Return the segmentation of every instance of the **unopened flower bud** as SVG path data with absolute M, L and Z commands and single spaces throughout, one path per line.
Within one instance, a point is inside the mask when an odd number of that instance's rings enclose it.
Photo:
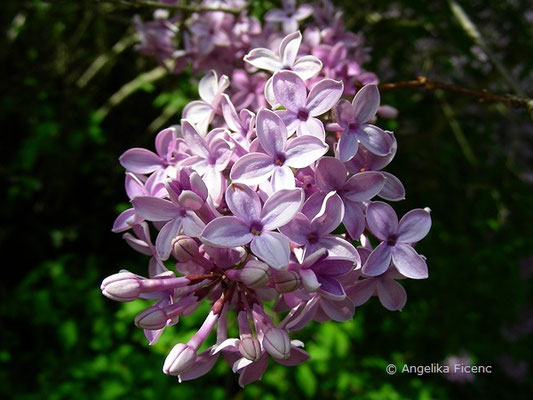
M 187 262 L 199 255 L 199 246 L 195 240 L 187 236 L 178 236 L 172 240 L 171 246 L 173 255 L 178 262 Z
M 108 277 L 102 282 L 101 287 L 103 295 L 113 300 L 123 302 L 129 302 L 137 299 L 141 292 L 141 278 L 129 272 L 121 272 Z
M 263 345 L 268 354 L 274 358 L 279 359 L 286 359 L 290 356 L 291 348 L 291 344 L 288 332 L 285 330 L 277 328 L 270 328 L 265 333 L 263 341 Z
M 261 356 L 261 347 L 259 341 L 255 338 L 251 336 L 247 336 L 240 340 L 238 348 L 241 355 L 246 358 L 252 361 L 258 361 Z
M 299 274 L 294 271 L 287 270 L 289 271 L 277 271 L 274 277 L 274 281 L 276 289 L 281 293 L 288 293 L 293 291 L 297 289 L 300 285 L 300 279 Z
M 162 329 L 166 324 L 169 318 L 162 308 L 155 306 L 151 306 L 140 313 L 136 316 L 134 322 L 136 326 L 143 329 L 152 330 Z
M 181 374 L 189 370 L 195 364 L 197 356 L 195 350 L 190 346 L 186 344 L 180 343 L 175 345 L 165 360 L 163 368 L 163 372 L 168 375 L 172 375 L 176 376 Z
M 264 286 L 268 282 L 270 274 L 270 270 L 269 266 L 265 263 L 260 261 L 254 260 L 250 260 L 240 272 L 240 281 L 250 288 L 258 288 Z

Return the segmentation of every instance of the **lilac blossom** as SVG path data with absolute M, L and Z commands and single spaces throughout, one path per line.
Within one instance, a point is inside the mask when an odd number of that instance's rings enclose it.
M 304 136 L 287 140 L 287 131 L 285 125 L 279 116 L 270 110 L 262 109 L 259 113 L 257 119 L 257 137 L 265 153 L 254 152 L 245 155 L 236 162 L 232 168 L 230 176 L 233 181 L 255 186 L 271 177 L 273 191 L 284 189 L 291 189 L 295 187 L 294 175 L 291 168 L 303 168 L 313 163 L 327 151 L 328 146 L 319 139 L 311 136 Z
M 267 12 L 264 17 L 266 21 L 280 23 L 283 28 L 284 33 L 290 33 L 296 31 L 298 28 L 299 22 L 309 17 L 313 12 L 313 7 L 308 4 L 304 4 L 297 7 L 296 4 L 296 0 L 283 0 L 282 4 L 283 8 L 281 9 L 274 9 Z
M 424 238 L 430 230 L 431 224 L 429 209 L 415 209 L 405 214 L 399 222 L 395 213 L 391 206 L 382 202 L 374 202 L 368 206 L 366 215 L 369 231 L 382 242 L 370 254 L 363 268 L 363 274 L 370 276 L 378 276 L 384 273 L 389 267 L 391 260 L 398 271 L 406 277 L 414 279 L 423 279 L 428 277 L 428 273 L 425 258 L 421 256 L 413 249 L 412 244 L 417 242 Z
M 383 156 L 387 155 L 391 152 L 392 142 L 390 138 L 382 129 L 368 123 L 374 118 L 380 103 L 380 98 L 378 89 L 376 85 L 366 85 L 357 92 L 351 104 L 346 100 L 341 100 L 336 106 L 334 111 L 336 119 L 341 128 L 342 133 L 338 145 L 338 156 L 341 161 L 348 161 L 354 157 L 358 150 L 358 142 L 364 144 L 367 149 L 375 154 Z
M 273 78 L 273 89 L 276 100 L 287 109 L 277 112 L 283 120 L 287 128 L 289 135 L 296 131 L 298 136 L 309 135 L 317 137 L 323 141 L 325 137 L 324 125 L 317 117 L 329 111 L 339 100 L 343 92 L 343 86 L 342 82 L 329 79 L 324 79 L 314 85 L 308 95 L 304 81 L 295 73 L 288 71 L 283 71 L 275 74 Z
M 226 191 L 225 199 L 228 206 L 234 215 L 216 218 L 207 225 L 201 234 L 205 241 L 212 245 L 222 247 L 236 247 L 250 243 L 251 251 L 257 256 L 275 269 L 285 269 L 288 265 L 290 253 L 289 241 L 284 235 L 272 231 L 289 222 L 300 209 L 303 202 L 303 193 L 301 189 L 287 190 L 279 190 L 262 205 L 259 197 L 250 187 L 240 184 L 231 184 Z

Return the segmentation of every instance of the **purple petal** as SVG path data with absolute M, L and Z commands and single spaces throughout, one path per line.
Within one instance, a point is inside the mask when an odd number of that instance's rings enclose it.
M 391 201 L 399 201 L 405 199 L 405 189 L 403 185 L 399 179 L 395 176 L 387 172 L 381 172 L 385 178 L 385 183 L 382 189 L 378 194 L 381 198 Z
M 273 192 L 285 189 L 293 189 L 296 187 L 295 182 L 294 175 L 290 167 L 286 165 L 280 167 L 276 167 L 272 176 L 271 180 L 271 184 Z
M 125 184 L 125 189 L 127 194 L 130 199 L 132 199 L 138 196 L 148 195 L 143 183 L 132 173 L 126 173 Z
M 275 232 L 263 232 L 262 234 L 253 238 L 250 247 L 253 253 L 259 258 L 273 268 L 278 270 L 287 268 L 289 261 L 290 251 L 289 240 L 282 234 Z
M 340 258 L 353 260 L 354 264 L 360 265 L 360 258 L 358 253 L 352 244 L 342 238 L 330 235 L 320 238 L 320 239 L 316 247 L 322 247 L 327 249 L 330 257 L 335 258 L 337 257 Z M 311 249 L 311 245 L 309 248 Z
M 265 230 L 273 230 L 288 223 L 300 210 L 302 206 L 304 198 L 304 194 L 302 189 L 298 188 L 293 190 L 282 190 L 278 191 L 268 198 L 264 205 L 261 220 Z
M 133 148 L 128 150 L 119 157 L 119 162 L 125 169 L 134 173 L 143 174 L 151 173 L 162 166 L 162 161 L 158 155 L 146 149 L 140 148 Z
M 290 67 L 294 64 L 302 39 L 301 32 L 297 31 L 286 36 L 281 42 L 279 48 L 279 52 L 281 57 L 282 63 L 285 68 Z
M 356 134 L 354 132 L 346 130 L 342 134 L 339 141 L 338 146 L 338 156 L 341 161 L 345 162 L 351 160 L 355 156 L 358 151 L 358 143 Z
M 373 153 L 377 155 L 384 156 L 390 154 L 392 146 L 392 141 L 390 136 L 386 132 L 379 128 L 373 125 L 363 125 L 357 131 L 357 137 L 366 148 Z
M 135 250 L 143 254 L 150 256 L 152 256 L 152 247 L 147 243 L 146 242 L 135 237 L 129 233 L 124 233 L 123 238 L 127 244 Z
M 309 221 L 307 217 L 301 213 L 297 213 L 291 221 L 287 224 L 278 229 L 293 242 L 301 246 L 305 245 L 307 242 L 307 236 L 311 231 L 311 227 Z
M 320 306 L 327 316 L 332 319 L 338 322 L 343 322 L 352 319 L 355 311 L 355 307 L 349 298 L 346 298 L 342 301 L 333 301 L 323 298 L 322 298 L 320 302 Z
M 260 220 L 261 210 L 261 203 L 257 193 L 247 186 L 245 185 L 235 183 L 227 187 L 225 196 L 226 202 L 229 208 L 234 215 L 244 221 L 252 222 Z
M 275 359 L 276 362 L 282 365 L 289 366 L 295 366 L 300 364 L 306 361 L 310 358 L 310 355 L 302 349 L 292 346 L 291 349 L 290 356 L 286 359 Z
M 183 234 L 193 237 L 200 237 L 201 233 L 205 227 L 205 223 L 192 211 L 187 211 L 186 218 L 183 218 Z
M 371 84 L 365 86 L 358 91 L 354 98 L 352 103 L 354 108 L 356 118 L 358 122 L 362 124 L 367 122 L 374 118 L 380 103 L 380 96 L 379 91 L 377 85 Z
M 383 241 L 388 239 L 390 235 L 396 234 L 398 227 L 398 222 L 396 214 L 390 205 L 382 202 L 372 202 L 367 208 L 366 214 L 367 224 L 370 230 L 374 236 Z
M 195 379 L 200 377 L 206 374 L 212 369 L 218 358 L 218 355 L 211 355 L 211 348 L 208 348 L 197 356 L 194 366 L 179 376 L 181 381 L 186 381 Z
M 182 136 L 187 144 L 190 150 L 196 155 L 206 159 L 210 156 L 209 150 L 206 143 L 204 138 L 200 136 L 200 135 L 196 129 L 190 121 L 183 119 L 181 124 L 182 128 Z
M 299 58 L 293 65 L 291 70 L 299 75 L 303 80 L 307 80 L 314 77 L 319 74 L 321 70 L 323 65 L 319 58 L 311 55 L 307 55 Z
M 354 262 L 352 260 L 342 259 L 334 259 L 328 258 L 318 262 L 314 264 L 313 269 L 316 273 L 322 276 L 328 276 L 326 275 L 335 276 L 342 276 L 353 270 L 354 266 Z
M 300 277 L 302 284 L 306 291 L 310 293 L 315 292 L 319 289 L 321 284 L 319 283 L 316 275 L 312 269 L 308 268 L 302 268 L 299 272 Z
M 333 116 L 336 121 L 340 124 L 348 124 L 353 121 L 355 117 L 353 105 L 348 101 L 344 99 L 341 99 L 332 110 Z
M 207 127 L 214 117 L 215 113 L 210 105 L 203 101 L 193 101 L 185 106 L 182 113 L 182 118 L 190 120 L 191 122 L 195 124 L 200 134 L 205 135 L 207 131 Z
M 215 219 L 208 223 L 204 229 L 201 236 L 211 245 L 221 247 L 235 247 L 243 245 L 250 242 L 254 237 L 248 225 L 237 217 L 227 216 L 223 216 Z
M 418 254 L 411 246 L 401 243 L 397 243 L 392 252 L 392 259 L 395 266 L 398 271 L 407 278 L 416 279 L 426 279 L 428 276 L 428 270 L 426 262 L 423 257 Z
M 214 202 L 217 206 L 219 204 L 222 198 L 226 184 L 226 181 L 224 175 L 213 167 L 210 167 L 206 169 L 203 179 Z
M 346 181 L 342 191 L 342 197 L 355 202 L 367 201 L 371 199 L 380 192 L 383 187 L 385 182 L 385 179 L 381 172 L 367 171 L 369 172 L 362 172 L 354 175 Z
M 275 72 L 282 69 L 283 65 L 276 54 L 272 51 L 268 49 L 262 48 L 257 48 L 252 50 L 244 57 L 244 61 L 249 63 L 257 68 Z
M 349 201 L 344 201 L 345 210 L 343 223 L 348 233 L 353 240 L 358 240 L 360 236 L 363 232 L 365 227 L 365 218 L 362 210 L 360 205 L 356 203 Z
M 261 109 L 257 116 L 257 136 L 263 149 L 270 155 L 274 157 L 283 152 L 287 138 L 287 130 L 281 118 L 275 112 L 265 109 Z
M 158 154 L 162 159 L 166 158 L 168 153 L 172 151 L 175 144 L 176 132 L 176 128 L 172 127 L 164 129 L 158 133 L 155 140 L 155 144 L 156 150 Z
M 329 234 L 338 227 L 342 220 L 344 215 L 344 207 L 342 199 L 338 195 L 331 193 L 333 195 L 326 198 L 325 199 L 321 209 L 311 221 L 311 229 L 319 235 Z
M 347 295 L 351 300 L 354 304 L 357 307 L 367 302 L 372 296 L 376 291 L 377 279 L 369 278 L 370 279 L 359 280 L 352 286 L 346 290 Z
M 117 233 L 125 231 L 129 229 L 138 222 L 140 222 L 142 219 L 136 215 L 136 211 L 133 207 L 122 212 L 115 220 L 112 228 L 112 232 Z
M 317 160 L 327 152 L 328 146 L 321 140 L 313 136 L 301 136 L 290 140 L 287 144 L 285 152 L 286 164 L 293 168 L 303 168 L 308 166 Z
M 330 79 L 323 79 L 313 86 L 310 91 L 306 104 L 306 106 L 311 116 L 318 116 L 323 114 L 333 108 L 337 103 L 341 97 L 344 90 L 344 86 L 342 81 L 337 81 Z
M 282 71 L 276 73 L 273 77 L 273 89 L 276 100 L 287 109 L 295 113 L 297 113 L 299 109 L 305 106 L 307 91 L 304 81 L 296 74 L 290 71 Z
M 393 280 L 389 279 L 380 279 L 377 285 L 377 293 L 380 301 L 382 305 L 386 308 L 391 311 L 401 310 L 404 306 L 407 300 L 407 295 L 405 289 L 397 282 Z
M 343 287 L 338 280 L 333 277 L 329 276 L 319 275 L 318 280 L 321 285 L 319 291 L 321 295 L 325 295 L 327 298 L 331 298 L 333 300 L 339 300 L 337 301 L 343 300 L 346 296 L 346 294 Z
M 241 122 L 238 116 L 234 106 L 230 99 L 228 95 L 224 94 L 221 101 L 221 107 L 224 119 L 230 130 L 234 132 L 241 132 Z
M 305 121 L 300 121 L 300 122 L 297 128 L 297 136 L 304 136 L 308 135 L 316 137 L 322 141 L 326 140 L 325 139 L 325 131 L 323 122 L 316 118 L 312 117 Z
M 341 189 L 346 181 L 347 173 L 346 168 L 342 162 L 332 157 L 323 157 L 318 163 L 315 170 L 315 179 L 318 186 L 323 192 L 335 191 Z
M 431 220 L 430 213 L 423 209 L 414 209 L 405 214 L 400 220 L 397 233 L 399 242 L 408 243 L 414 243 L 419 241 L 427 235 L 431 227 Z
M 276 111 L 276 113 L 283 121 L 286 127 L 289 136 L 293 134 L 296 130 L 299 125 L 300 121 L 294 112 L 287 110 L 278 110 L 280 111 Z
M 374 249 L 368 258 L 362 270 L 363 274 L 370 276 L 378 276 L 384 273 L 389 268 L 392 256 L 392 247 L 387 244 L 386 242 L 382 242 Z
M 180 232 L 182 225 L 182 218 L 172 220 L 165 224 L 157 236 L 155 245 L 158 255 L 163 261 L 169 258 L 171 251 L 171 242 Z
M 275 169 L 275 165 L 271 156 L 261 153 L 249 153 L 240 158 L 233 166 L 230 173 L 231 180 L 237 182 L 249 185 L 256 185 L 268 179 L 273 173 Z
M 239 383 L 240 386 L 243 387 L 246 385 L 258 380 L 262 377 L 268 366 L 268 357 L 266 352 L 259 360 L 248 366 L 244 368 L 240 374 Z
M 150 221 L 168 221 L 181 215 L 181 209 L 173 203 L 167 200 L 148 196 L 139 196 L 132 200 L 133 205 L 137 214 L 143 218 Z
M 218 91 L 218 80 L 216 72 L 214 70 L 210 70 L 200 81 L 198 87 L 200 98 L 210 105 Z

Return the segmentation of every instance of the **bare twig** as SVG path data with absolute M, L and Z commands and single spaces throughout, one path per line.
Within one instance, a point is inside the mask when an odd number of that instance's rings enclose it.
M 451 84 L 434 81 L 420 75 L 416 80 L 403 81 L 392 83 L 385 83 L 380 85 L 380 90 L 384 91 L 393 90 L 399 88 L 415 88 L 420 87 L 429 90 L 441 89 L 442 90 L 461 94 L 475 98 L 480 102 L 498 102 L 507 104 L 515 107 L 524 108 L 533 116 L 533 99 L 529 98 L 510 95 L 495 94 L 485 90 L 475 90 L 459 87 Z

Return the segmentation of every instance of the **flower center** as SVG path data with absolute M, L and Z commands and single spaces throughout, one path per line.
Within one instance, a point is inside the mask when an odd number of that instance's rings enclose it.
M 307 120 L 309 116 L 309 112 L 307 109 L 303 108 L 300 108 L 297 114 L 297 118 L 302 121 L 307 121 Z
M 263 227 L 262 223 L 258 221 L 256 221 L 252 223 L 250 227 L 250 232 L 256 236 L 261 234 Z
M 313 244 L 317 242 L 318 240 L 318 235 L 315 233 L 310 233 L 307 235 L 307 239 L 310 244 Z
M 274 159 L 274 163 L 279 166 L 283 166 L 284 162 L 286 161 L 286 157 L 282 154 L 277 154 L 275 158 Z
M 387 244 L 390 246 L 394 246 L 397 242 L 397 235 L 390 235 L 387 241 Z
M 358 130 L 358 129 L 360 126 L 359 122 L 355 121 L 351 121 L 353 122 L 350 122 L 348 126 L 349 128 L 349 130 L 354 131 Z

